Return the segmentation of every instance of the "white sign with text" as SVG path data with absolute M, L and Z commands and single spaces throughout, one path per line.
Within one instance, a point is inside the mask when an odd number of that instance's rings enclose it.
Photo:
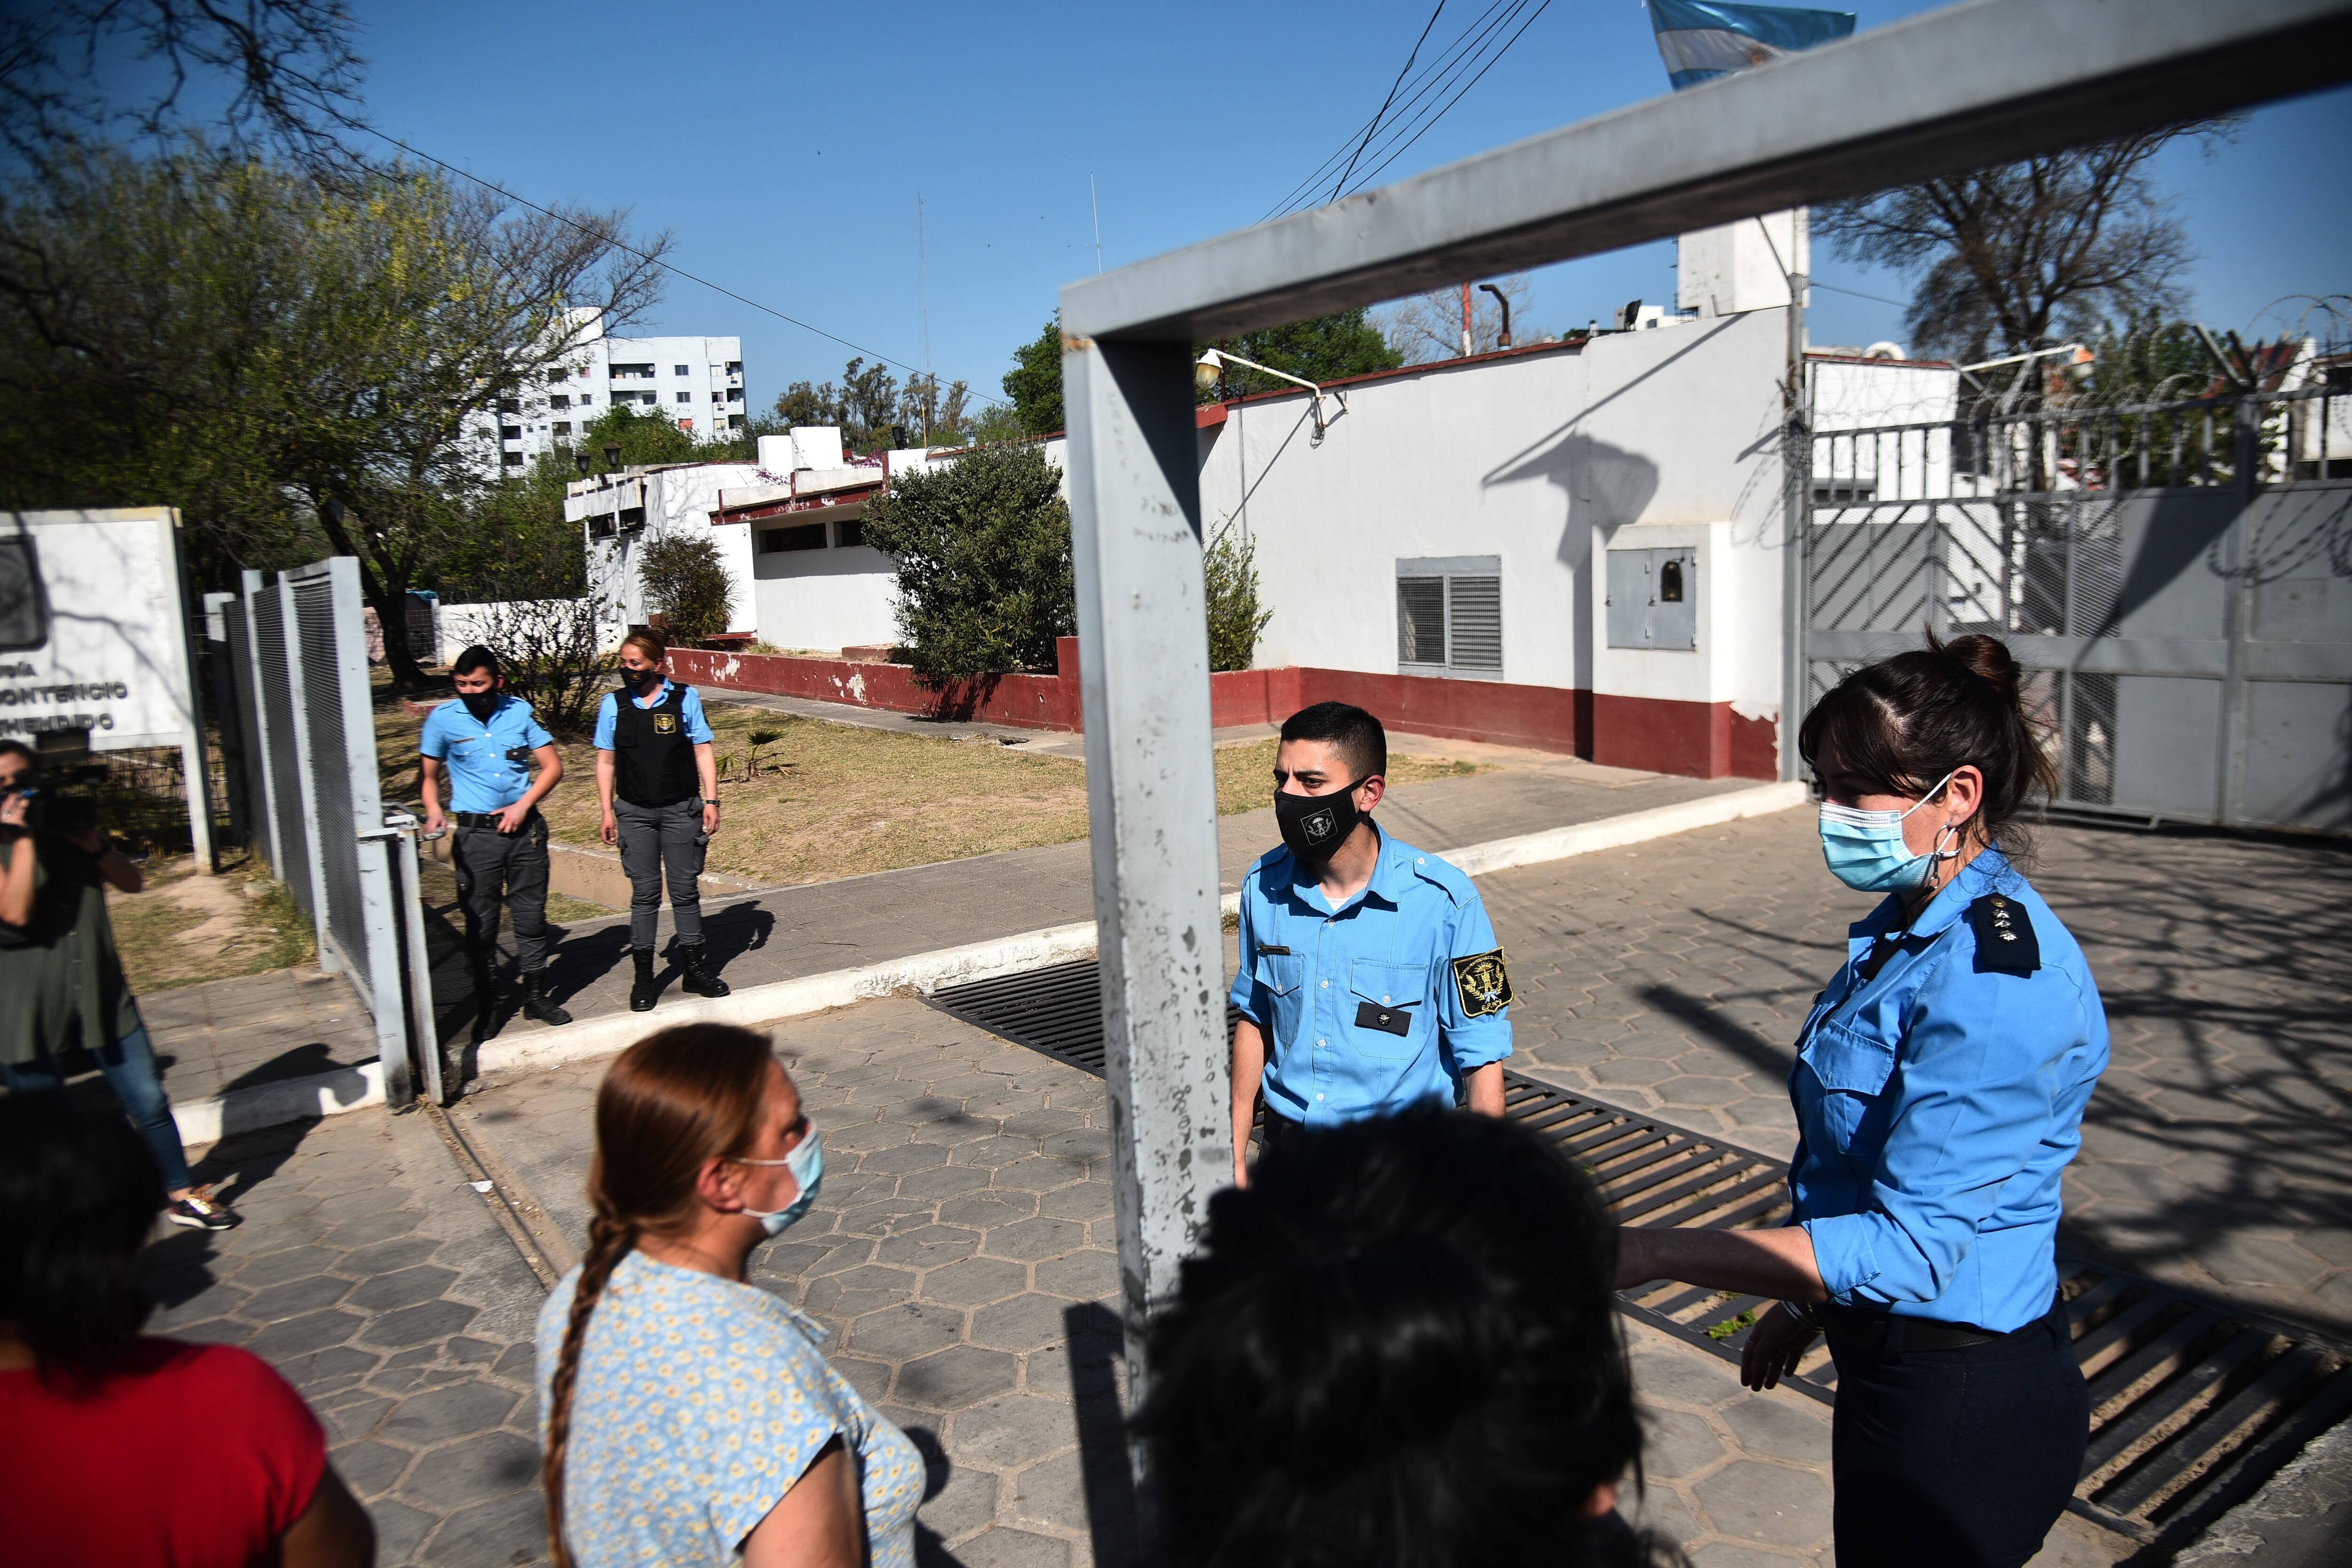
M 47 606 L 47 641 L 37 647 L 0 651 L 0 736 L 27 740 L 56 729 L 88 728 L 93 751 L 194 745 L 197 728 L 173 510 L 154 508 L 0 513 L 0 533 L 29 538 Z

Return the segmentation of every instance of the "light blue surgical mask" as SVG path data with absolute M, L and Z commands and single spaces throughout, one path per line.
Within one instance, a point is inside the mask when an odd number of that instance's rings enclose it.
M 823 1174 L 823 1152 L 819 1131 L 812 1121 L 800 1142 L 782 1161 L 739 1159 L 733 1163 L 761 1166 L 785 1166 L 799 1188 L 796 1197 L 785 1207 L 772 1211 L 742 1211 L 761 1222 L 766 1237 L 773 1238 L 803 1216 L 810 1207 L 821 1185 Z
M 1819 831 L 1828 868 L 1841 882 L 1858 890 L 1887 892 L 1909 890 L 1926 885 L 1937 861 L 1957 857 L 1958 827 L 1948 827 L 1952 847 L 1944 847 L 1944 835 L 1939 834 L 1934 851 L 1914 855 L 1906 844 L 1903 825 L 1907 816 L 1934 799 L 1954 775 L 1949 773 L 1908 810 L 1869 810 L 1824 803 L 1820 806 Z

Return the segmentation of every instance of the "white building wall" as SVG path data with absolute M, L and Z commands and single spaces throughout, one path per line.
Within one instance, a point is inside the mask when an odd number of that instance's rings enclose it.
M 1789 304 L 1788 273 L 1810 273 L 1809 210 L 1799 207 L 1685 234 L 1677 240 L 1677 307 L 1706 319 L 1761 310 L 1784 310 Z
M 1223 426 L 1202 433 L 1203 524 L 1213 531 L 1230 520 L 1255 542 L 1263 599 L 1274 610 L 1255 662 L 1398 673 L 1395 584 L 1399 559 L 1495 555 L 1501 562 L 1504 662 L 1496 679 L 1512 683 L 1591 689 L 1595 637 L 1590 563 L 1596 531 L 1668 523 L 1722 525 L 1721 549 L 1768 552 L 1774 562 L 1748 590 L 1767 601 L 1742 608 L 1778 627 L 1778 382 L 1785 354 L 1785 318 L 1775 311 L 1599 337 L 1585 346 L 1454 367 L 1444 363 L 1346 389 L 1347 407 L 1317 442 L 1305 395 L 1236 406 Z M 1706 681 L 1716 700 L 1748 693 L 1749 673 Z
M 744 525 L 712 526 L 712 515 L 719 504 L 719 490 L 757 482 L 759 469 L 754 463 L 716 463 L 663 467 L 620 478 L 614 482 L 586 481 L 573 485 L 565 503 L 566 519 L 588 528 L 587 567 L 590 582 L 599 585 L 613 606 L 616 624 L 645 624 L 647 613 L 636 568 L 638 552 L 650 542 L 669 534 L 699 531 L 712 535 L 730 580 L 730 631 L 750 631 L 758 625 L 751 542 Z M 644 525 L 598 538 L 593 520 L 639 507 L 644 508 Z

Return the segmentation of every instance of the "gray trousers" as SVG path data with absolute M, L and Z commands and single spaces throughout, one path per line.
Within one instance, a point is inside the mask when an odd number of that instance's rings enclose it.
M 648 950 L 654 947 L 666 874 L 677 945 L 698 946 L 704 942 L 700 914 L 698 879 L 706 861 L 708 837 L 702 830 L 702 802 L 696 796 L 658 807 L 636 805 L 615 796 L 614 805 L 621 864 L 631 883 L 630 933 L 632 948 Z
M 512 913 L 520 973 L 530 974 L 545 970 L 547 945 L 546 908 L 549 881 L 548 826 L 543 817 L 534 809 L 520 831 L 507 836 L 490 823 L 453 827 L 453 868 L 464 912 L 469 964 L 478 990 L 488 987 L 495 963 L 502 903 Z

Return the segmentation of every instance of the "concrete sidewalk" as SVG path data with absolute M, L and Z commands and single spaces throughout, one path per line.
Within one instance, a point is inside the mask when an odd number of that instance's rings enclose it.
M 703 908 L 712 964 L 739 991 L 1091 921 L 1093 912 L 1089 845 L 1079 841 L 705 900 Z M 222 1094 L 271 1088 L 269 1116 L 292 1115 L 289 1087 L 315 1079 L 319 1087 L 299 1114 L 367 1101 L 375 1047 L 363 1012 L 341 977 L 281 972 L 163 994 L 148 1008 L 159 1052 L 173 1064 L 165 1083 L 192 1136 L 219 1135 Z M 1492 765 L 1491 772 L 1399 787 L 1379 813 L 1386 830 L 1423 847 L 1440 851 L 1754 787 L 1751 780 L 1701 781 L 1643 773 L 1517 749 L 1396 736 L 1396 751 L 1470 758 Z M 554 996 L 582 1023 L 628 1016 L 628 920 L 620 915 L 561 927 L 551 967 Z M 427 906 L 440 1037 L 468 1058 L 474 1007 L 454 906 Z M 1277 837 L 1270 808 L 1220 819 L 1221 872 L 1228 889 Z M 493 1055 L 551 1032 L 510 1014 L 494 1034 Z M 1003 726 L 940 726 L 898 715 L 851 710 L 858 720 L 883 726 L 995 731 Z M 680 1000 L 676 973 L 662 965 L 663 1001 Z M 1220 733 L 1225 741 L 1259 738 L 1261 727 Z M 665 908 L 656 941 L 667 947 L 673 926 Z M 1013 731 L 1008 735 L 1034 739 L 1052 732 Z

